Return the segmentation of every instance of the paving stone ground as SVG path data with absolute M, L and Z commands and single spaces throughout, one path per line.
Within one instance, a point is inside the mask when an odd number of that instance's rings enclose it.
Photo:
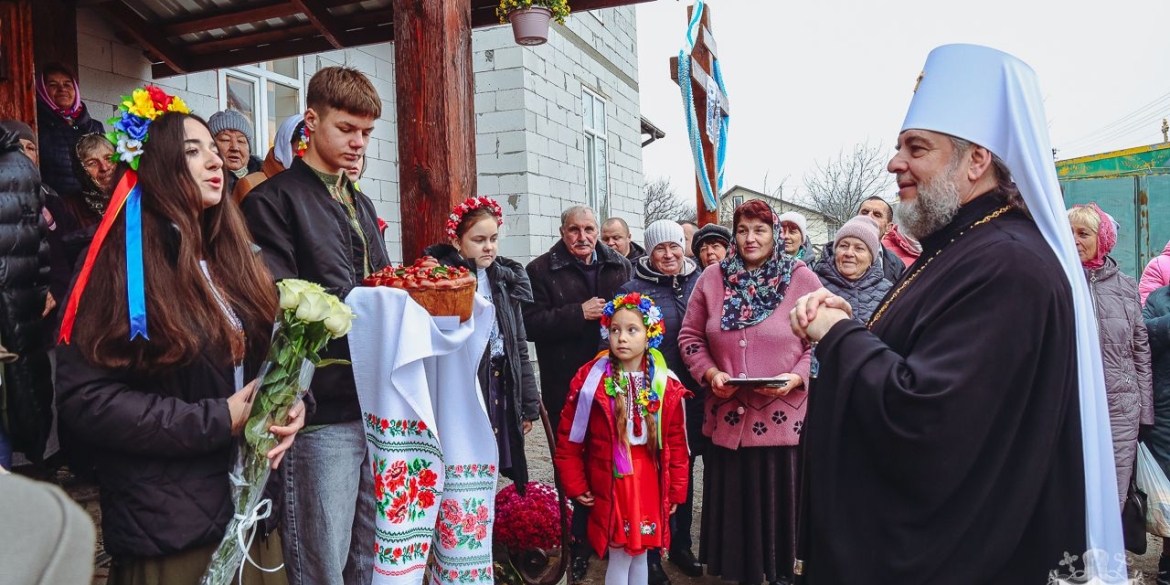
M 95 560 L 96 572 L 93 585 L 105 585 L 108 572 L 109 558 L 100 547 L 101 538 L 100 527 L 101 516 L 96 486 L 77 481 L 69 472 L 57 472 L 55 477 L 46 478 L 59 484 L 90 513 L 98 527 L 99 545 Z M 553 483 L 553 466 L 546 442 L 544 431 L 539 425 L 526 438 L 526 452 L 528 456 L 531 480 Z M 1154 585 L 1158 559 L 1162 545 L 1162 539 L 1156 536 L 1149 535 L 1147 554 L 1140 556 L 1129 554 L 1128 559 L 1131 576 L 1143 576 L 1139 582 L 1145 585 Z M 684 575 L 668 562 L 664 562 L 664 567 L 673 585 L 716 585 L 725 582 L 715 577 L 705 576 L 694 578 Z M 605 561 L 594 558 L 591 562 L 585 585 L 604 585 Z M 700 510 L 702 505 L 702 489 L 695 489 L 695 521 L 692 527 L 692 535 L 697 548 Z M 701 487 L 702 459 L 696 463 L 696 480 Z M 500 488 L 510 482 L 505 479 L 501 479 Z

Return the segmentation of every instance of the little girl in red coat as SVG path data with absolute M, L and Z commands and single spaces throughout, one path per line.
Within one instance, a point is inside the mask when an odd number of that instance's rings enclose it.
M 647 585 L 648 579 L 646 549 L 669 547 L 669 515 L 686 499 L 689 459 L 682 402 L 689 393 L 667 367 L 658 349 L 665 331 L 661 312 L 651 299 L 636 292 L 617 296 L 606 305 L 601 321 L 602 337 L 609 340 L 610 349 L 582 367 L 571 383 L 559 426 L 555 466 L 568 496 L 590 508 L 587 538 L 599 556 L 610 553 L 605 585 Z

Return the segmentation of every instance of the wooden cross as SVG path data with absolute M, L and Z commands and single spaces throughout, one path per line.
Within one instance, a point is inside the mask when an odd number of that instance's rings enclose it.
M 720 90 L 713 77 L 715 63 L 718 59 L 715 41 L 711 30 L 710 17 L 711 7 L 706 5 L 701 15 L 695 45 L 690 56 L 691 62 L 691 81 L 695 108 L 700 124 L 699 132 L 703 151 L 703 162 L 710 185 L 710 189 L 718 201 L 719 197 L 716 156 L 716 143 L 718 136 L 714 136 L 708 131 L 710 116 L 715 116 L 715 128 L 718 128 L 719 117 L 730 114 L 728 98 Z M 709 223 L 718 223 L 718 204 L 714 210 L 708 210 L 704 200 L 702 187 L 696 173 L 696 200 L 697 222 L 700 227 Z M 671 79 L 677 84 L 682 82 L 678 79 L 678 56 L 670 58 Z M 708 94 L 710 90 L 718 102 L 709 114 L 708 110 Z M 693 17 L 694 5 L 688 7 L 688 23 Z

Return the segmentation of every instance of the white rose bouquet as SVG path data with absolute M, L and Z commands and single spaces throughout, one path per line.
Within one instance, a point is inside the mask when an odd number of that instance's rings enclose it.
M 237 457 L 231 474 L 234 514 L 202 580 L 202 585 L 227 585 L 238 572 L 242 575 L 243 563 L 250 547 L 256 522 L 269 516 L 272 502 L 261 499 L 271 471 L 267 453 L 278 444 L 278 438 L 267 429 L 288 424 L 288 412 L 308 389 L 316 368 L 338 363 L 348 363 L 341 360 L 322 360 L 319 354 L 330 340 L 343 337 L 350 331 L 354 315 L 350 307 L 319 285 L 298 279 L 286 279 L 278 282 L 280 309 L 267 359 L 260 369 L 256 391 L 242 437 L 237 440 Z

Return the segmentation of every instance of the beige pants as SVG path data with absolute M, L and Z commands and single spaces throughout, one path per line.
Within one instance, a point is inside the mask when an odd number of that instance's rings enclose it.
M 128 558 L 114 558 L 107 585 L 198 585 L 217 546 L 210 545 L 162 557 Z M 272 568 L 282 564 L 282 552 L 278 532 L 274 531 L 266 539 L 256 538 L 251 549 L 251 556 L 261 567 Z M 270 573 L 261 572 L 246 561 L 242 584 L 233 579 L 233 585 L 288 585 L 284 569 Z

